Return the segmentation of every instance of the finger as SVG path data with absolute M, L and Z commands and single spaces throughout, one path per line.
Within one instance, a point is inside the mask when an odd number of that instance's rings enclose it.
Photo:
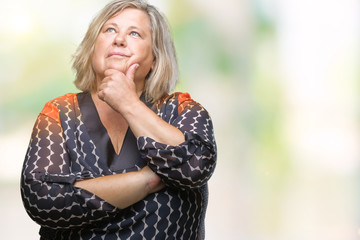
M 97 94 L 100 100 L 104 101 L 105 96 L 103 91 L 101 89 L 100 92 L 99 90 Z
M 131 65 L 127 71 L 126 73 L 126 77 L 127 77 L 132 80 L 134 80 L 136 70 L 137 70 L 139 66 L 140 65 L 136 63 L 132 65 Z

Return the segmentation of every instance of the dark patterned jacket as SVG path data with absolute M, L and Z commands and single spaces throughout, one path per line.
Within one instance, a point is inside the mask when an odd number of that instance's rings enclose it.
M 159 143 L 147 137 L 134 138 L 133 144 L 138 156 L 128 167 L 113 169 L 108 159 L 103 159 L 102 150 L 94 139 L 89 126 L 85 117 L 82 105 L 79 106 L 79 99 L 90 106 L 91 111 L 95 110 L 91 97 L 86 98 L 86 93 L 64 95 L 47 103 L 35 123 L 23 167 L 21 182 L 21 194 L 26 211 L 32 219 L 41 225 L 40 234 L 43 239 L 204 239 L 204 220 L 207 201 L 207 182 L 214 170 L 216 162 L 216 147 L 211 120 L 206 110 L 186 93 L 176 93 L 165 97 L 154 104 L 146 103 L 159 117 L 181 130 L 185 135 L 185 142 L 177 146 L 171 146 Z M 144 199 L 125 209 L 118 209 L 90 192 L 73 186 L 74 181 L 139 170 L 147 165 L 159 175 L 166 185 L 163 190 L 149 195 Z

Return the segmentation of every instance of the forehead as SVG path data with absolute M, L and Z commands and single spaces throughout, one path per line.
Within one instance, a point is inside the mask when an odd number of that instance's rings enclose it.
M 118 25 L 126 26 L 127 25 L 134 25 L 138 27 L 148 27 L 150 30 L 150 19 L 147 13 L 144 11 L 140 9 L 132 8 L 126 8 L 116 13 L 108 19 L 105 23 L 105 24 L 114 23 Z

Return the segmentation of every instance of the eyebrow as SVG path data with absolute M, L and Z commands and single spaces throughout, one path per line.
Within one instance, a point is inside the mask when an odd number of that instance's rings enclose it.
M 115 23 L 105 23 L 103 26 L 103 27 L 111 25 L 112 26 L 118 27 L 119 26 Z
M 111 25 L 112 26 L 119 28 L 120 27 L 116 24 L 118 23 L 111 22 L 109 23 L 105 23 L 103 26 L 103 27 Z M 135 29 L 140 31 L 144 31 L 142 29 L 137 26 L 133 25 L 131 25 L 126 29 Z

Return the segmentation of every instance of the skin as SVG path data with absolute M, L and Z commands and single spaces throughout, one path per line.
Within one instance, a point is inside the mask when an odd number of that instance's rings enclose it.
M 107 130 L 116 152 L 120 152 L 127 128 L 130 127 L 135 137 L 146 136 L 162 143 L 175 146 L 185 141 L 185 137 L 180 130 L 164 121 L 160 118 L 139 99 L 144 87 L 146 76 L 153 67 L 152 41 L 149 16 L 144 12 L 138 9 L 128 8 L 109 19 L 104 25 L 96 41 L 92 61 L 98 85 L 97 91 L 91 94 L 101 120 Z M 75 182 L 75 186 L 92 192 L 118 208 L 125 208 L 143 199 L 148 195 L 164 188 L 162 181 L 148 166 L 139 171 L 108 176 Z

